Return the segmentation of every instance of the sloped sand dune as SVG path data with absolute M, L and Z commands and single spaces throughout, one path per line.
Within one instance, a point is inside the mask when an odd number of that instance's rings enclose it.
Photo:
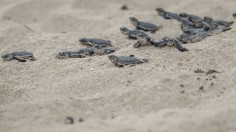
M 128 40 L 118 29 L 122 26 L 133 28 L 128 19 L 131 15 L 140 19 L 163 25 L 163 29 L 155 34 L 148 34 L 157 40 L 165 36 L 175 37 L 181 34 L 179 23 L 173 20 L 164 20 L 154 11 L 157 6 L 173 12 L 186 12 L 202 16 L 208 16 L 229 21 L 235 21 L 231 14 L 235 12 L 236 0 L 230 0 L 201 0 L 197 2 L 193 0 L 161 0 L 157 1 L 151 0 L 147 1 L 137 0 L 61 0 L 0 0 L 0 54 L 16 51 L 26 51 L 33 52 L 38 60 L 34 62 L 21 63 L 16 61 L 6 62 L 0 59 L 0 132 L 38 132 L 53 131 L 58 132 L 62 131 L 111 132 L 158 132 L 200 132 L 231 132 L 236 131 L 236 39 L 235 25 L 232 26 L 232 30 L 206 39 L 198 43 L 183 45 L 190 51 L 182 53 L 173 48 L 167 47 L 159 49 L 147 46 L 135 50 L 132 46 L 136 41 Z M 90 58 L 57 60 L 55 56 L 59 51 L 75 50 L 85 47 L 78 42 L 80 37 L 94 37 L 112 40 L 114 46 L 121 49 L 114 54 L 121 55 L 128 55 L 133 54 L 138 57 L 148 59 L 149 63 L 130 67 L 118 68 L 113 66 L 105 55 Z M 199 68 L 204 71 L 215 70 L 221 72 L 216 74 L 194 73 Z M 68 115 L 74 117 L 75 123 L 71 125 L 65 124 L 64 120 Z M 129 11 L 123 11 L 119 8 L 125 4 L 129 7 Z M 83 118 L 85 122 L 78 122 L 78 118 Z M 198 89 L 203 86 L 203 90 Z

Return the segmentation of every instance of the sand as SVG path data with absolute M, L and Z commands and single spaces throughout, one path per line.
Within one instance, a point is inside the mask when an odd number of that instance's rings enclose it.
M 236 25 L 232 25 L 232 30 L 206 39 L 197 43 L 183 45 L 190 51 L 182 53 L 171 47 L 167 47 L 159 49 L 148 46 L 136 49 L 131 46 L 137 41 L 128 40 L 126 36 L 122 35 L 118 29 L 122 26 L 133 28 L 128 19 L 131 16 L 147 21 L 163 25 L 163 29 L 154 34 L 148 34 L 158 40 L 165 36 L 176 37 L 181 34 L 180 25 L 175 19 L 167 21 L 157 15 L 155 8 L 160 7 L 173 12 L 187 12 L 193 14 L 231 21 L 236 20 L 232 16 L 235 11 L 236 0 L 201 0 L 197 1 L 193 0 L 144 0 L 26 0 L 0 0 L 0 54 L 17 51 L 26 51 L 33 52 L 38 60 L 34 62 L 21 63 L 16 61 L 6 62 L 0 60 L 0 132 L 59 132 L 72 131 L 95 132 L 213 132 L 236 132 L 236 37 Z M 139 65 L 131 67 L 118 68 L 111 64 L 106 56 L 99 56 L 81 59 L 72 59 L 58 60 L 54 58 L 59 51 L 76 50 L 86 47 L 78 43 L 81 37 L 110 39 L 115 47 L 121 48 L 115 55 L 128 55 L 133 54 L 138 57 L 148 59 L 149 63 Z M 209 70 L 216 70 L 221 72 L 207 75 L 203 73 L 194 73 L 198 68 L 205 72 Z M 64 124 L 66 116 L 72 116 L 75 120 L 74 124 Z M 125 4 L 130 8 L 126 12 L 119 9 Z M 79 117 L 85 120 L 79 123 Z

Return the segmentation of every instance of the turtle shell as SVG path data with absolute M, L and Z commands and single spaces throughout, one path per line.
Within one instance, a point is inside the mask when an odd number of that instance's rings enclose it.
M 155 25 L 151 23 L 145 22 L 139 22 L 138 28 L 140 28 L 144 30 L 150 31 L 151 30 L 158 30 L 158 26 Z
M 33 56 L 33 53 L 29 52 L 15 52 L 11 53 L 13 56 Z
M 131 30 L 129 33 L 129 37 L 136 39 L 137 39 L 137 35 L 141 34 L 142 35 L 145 37 L 147 37 L 149 36 L 145 33 L 141 31 L 137 30 Z
M 99 39 L 89 39 L 89 41 L 91 45 L 92 46 L 99 45 L 103 47 L 112 46 L 112 45 L 111 41 L 107 40 Z
M 28 52 L 14 52 L 12 53 L 3 55 L 2 58 L 3 59 L 6 61 L 10 61 L 16 59 L 20 61 L 25 62 L 26 59 L 35 60 L 35 58 L 33 54 L 34 53 Z M 22 59 L 24 58 L 24 60 L 19 60 L 19 58 L 23 58 Z
M 140 59 L 136 58 L 133 56 L 122 56 L 118 57 L 117 63 L 124 65 L 135 64 L 141 63 L 142 61 Z

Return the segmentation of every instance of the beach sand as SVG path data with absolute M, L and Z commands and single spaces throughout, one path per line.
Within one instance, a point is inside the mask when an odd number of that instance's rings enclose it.
M 174 20 L 165 20 L 156 14 L 155 7 L 161 7 L 169 11 L 178 13 L 185 12 L 201 16 L 209 16 L 220 20 L 235 21 L 232 15 L 235 11 L 236 0 L 180 0 L 95 0 L 0 0 L 0 54 L 17 51 L 26 51 L 33 52 L 38 60 L 33 62 L 21 63 L 16 61 L 6 62 L 0 59 L 0 132 L 61 132 L 70 131 L 93 132 L 221 132 L 236 132 L 236 29 L 234 24 L 231 30 L 221 34 L 209 37 L 198 43 L 183 45 L 190 51 L 183 53 L 172 47 L 156 48 L 147 46 L 136 49 L 132 47 L 136 41 L 130 40 L 120 32 L 119 28 L 123 26 L 133 29 L 128 17 L 134 16 L 142 20 L 162 25 L 163 29 L 154 34 L 148 34 L 157 40 L 165 36 L 176 37 L 181 34 L 180 23 Z M 118 68 L 111 64 L 106 55 L 79 59 L 69 59 L 61 60 L 55 59 L 56 54 L 61 51 L 76 50 L 86 47 L 78 42 L 81 37 L 110 39 L 114 46 L 119 48 L 115 55 L 134 55 L 140 58 L 146 58 L 150 62 L 131 67 Z M 75 120 L 74 124 L 64 124 L 66 116 L 72 116 Z M 220 72 L 206 75 L 207 70 L 215 70 Z M 127 5 L 130 10 L 121 10 L 122 5 Z M 194 73 L 196 69 L 201 69 L 204 73 Z M 81 117 L 84 121 L 78 121 Z

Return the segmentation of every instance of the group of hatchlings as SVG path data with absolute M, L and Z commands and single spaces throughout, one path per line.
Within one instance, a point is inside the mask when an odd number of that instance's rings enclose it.
M 156 8 L 157 13 L 165 19 L 174 19 L 180 22 L 183 33 L 180 37 L 173 38 L 165 37 L 158 41 L 156 41 L 144 32 L 148 32 L 155 33 L 162 28 L 162 26 L 153 24 L 148 22 L 140 21 L 134 17 L 130 17 L 131 24 L 135 26 L 137 30 L 130 30 L 125 27 L 121 27 L 120 30 L 122 34 L 127 35 L 129 39 L 136 39 L 137 41 L 133 46 L 134 48 L 138 48 L 142 46 L 148 45 L 156 47 L 173 46 L 181 52 L 189 51 L 181 45 L 184 43 L 193 43 L 198 42 L 209 36 L 221 33 L 231 29 L 231 25 L 235 22 L 229 22 L 221 20 L 214 20 L 210 17 L 206 17 L 202 18 L 198 16 L 185 13 L 178 14 L 166 11 L 161 8 Z M 103 55 L 107 55 L 109 59 L 113 64 L 118 67 L 122 67 L 125 65 L 134 65 L 147 62 L 149 60 L 136 58 L 134 55 L 124 56 L 108 55 L 109 54 L 113 53 L 118 49 L 113 47 L 111 41 L 107 40 L 99 39 L 91 39 L 83 38 L 79 40 L 81 44 L 88 45 L 88 48 L 81 49 L 78 51 L 71 51 L 61 52 L 56 55 L 56 59 L 75 58 L 84 58 L 88 56 Z M 3 55 L 2 58 L 6 61 L 17 60 L 21 62 L 25 62 L 28 60 L 32 61 L 36 60 L 33 53 L 27 52 L 15 52 Z M 236 18 L 236 12 L 232 16 Z

